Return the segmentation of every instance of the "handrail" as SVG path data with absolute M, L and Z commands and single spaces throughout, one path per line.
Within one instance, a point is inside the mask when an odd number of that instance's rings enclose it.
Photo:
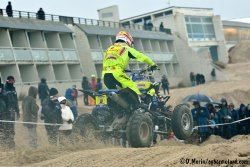
M 109 21 L 100 20 L 84 18 L 74 17 L 70 16 L 66 16 L 50 14 L 45 14 L 45 16 L 44 20 L 49 21 L 58 22 L 62 22 L 66 24 L 77 24 L 92 25 L 104 27 L 121 28 L 137 30 L 154 31 L 159 32 L 163 32 L 169 34 L 171 34 L 171 30 L 166 28 L 161 29 L 158 27 L 153 26 L 151 30 L 147 29 L 142 25 L 138 25 L 134 24 L 130 25 L 123 25 L 119 22 L 115 22 Z M 24 11 L 13 10 L 13 18 L 20 18 L 37 19 L 37 13 Z M 8 16 L 5 9 L 0 9 L 0 15 L 7 17 L 9 17 Z

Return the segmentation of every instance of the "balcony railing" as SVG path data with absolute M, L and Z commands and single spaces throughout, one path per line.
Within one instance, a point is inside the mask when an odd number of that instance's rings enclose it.
M 62 52 L 60 50 L 56 50 L 50 49 L 48 52 L 49 59 L 52 61 L 64 61 L 64 58 Z
M 11 48 L 2 48 L 4 47 L 0 48 L 0 61 L 2 62 L 11 61 L 16 62 L 14 61 L 21 62 L 39 62 L 58 61 L 64 61 L 68 62 L 73 61 L 79 61 L 79 59 L 75 50 L 69 49 L 59 50 L 61 49 L 49 49 L 49 50 L 41 48 L 34 48 L 30 49 L 30 48 L 17 47 L 13 48 L 13 52 Z M 13 54 L 14 51 L 14 56 Z
M 102 61 L 103 60 L 103 56 L 101 52 L 91 52 L 92 60 L 97 61 Z
M 10 48 L 0 48 L 0 61 L 15 61 L 13 54 Z
M 63 52 L 64 58 L 65 60 L 72 61 L 78 61 L 79 60 L 77 54 L 75 50 L 64 50 Z
M 171 34 L 171 30 L 169 29 L 163 28 L 165 29 L 161 29 L 158 27 L 152 27 L 152 29 L 147 29 L 142 25 L 135 25 L 137 24 L 129 25 L 124 25 L 118 22 L 107 21 L 101 20 L 90 19 L 84 18 L 75 17 L 65 16 L 50 14 L 45 14 L 45 20 L 48 21 L 62 22 L 66 24 L 80 24 L 98 26 L 107 27 L 118 28 L 122 28 L 135 30 L 139 30 L 154 31 L 163 32 L 169 34 Z M 34 12 L 21 11 L 13 10 L 13 16 L 11 16 L 15 18 L 19 18 L 38 19 L 37 14 Z M 2 15 L 6 17 L 8 17 L 8 16 L 5 9 L 0 9 L 0 15 Z
M 27 62 L 33 61 L 33 56 L 32 58 L 31 50 L 30 50 L 26 48 L 14 48 L 14 53 L 16 62 L 17 61 L 29 61 Z
M 47 56 L 47 51 L 46 50 L 36 49 L 32 49 L 32 54 L 34 61 L 49 61 L 48 54 Z

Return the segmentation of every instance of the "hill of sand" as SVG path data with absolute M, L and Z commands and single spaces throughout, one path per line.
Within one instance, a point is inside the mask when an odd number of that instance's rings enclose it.
M 230 51 L 229 55 L 230 59 L 230 63 L 235 63 L 250 62 L 250 41 L 243 41 L 238 44 Z
M 46 166 L 61 167 L 65 166 L 94 167 L 117 167 L 121 166 L 150 167 L 155 166 L 159 167 L 172 166 L 194 166 L 194 164 L 184 165 L 180 162 L 183 157 L 185 161 L 198 160 L 215 160 L 248 160 L 250 165 L 250 136 L 237 136 L 229 140 L 225 140 L 217 136 L 212 136 L 206 141 L 199 146 L 186 144 L 179 141 L 162 141 L 156 146 L 149 148 L 142 148 L 138 149 L 134 148 L 122 148 L 118 146 L 106 145 L 97 141 L 76 143 L 72 146 L 64 147 L 48 146 L 47 138 L 44 126 L 40 125 L 37 126 L 39 148 L 36 150 L 30 150 L 27 145 L 27 131 L 22 124 L 16 124 L 16 134 L 15 138 L 17 147 L 15 151 L 0 149 L 0 166 L 29 166 L 33 167 L 42 166 Z M 237 106 L 242 103 L 246 104 L 250 102 L 250 71 L 249 69 L 250 63 L 242 63 L 240 64 L 229 64 L 225 72 L 226 81 L 217 81 L 194 87 L 175 89 L 170 89 L 171 97 L 169 104 L 174 106 L 179 103 L 187 95 L 195 93 L 202 93 L 207 94 L 215 98 L 219 99 L 223 97 L 227 98 L 229 102 L 233 102 Z M 81 113 L 91 109 L 80 105 Z M 199 164 L 195 166 L 212 166 L 208 164 Z M 232 165 L 219 165 L 222 166 L 234 166 Z M 236 166 L 247 166 L 238 164 Z

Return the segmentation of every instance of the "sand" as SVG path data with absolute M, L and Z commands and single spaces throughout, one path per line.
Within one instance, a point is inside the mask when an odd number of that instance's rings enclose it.
M 239 43 L 231 50 L 230 49 L 229 58 L 230 56 L 230 61 L 228 62 L 233 63 L 250 62 L 250 54 L 249 56 L 250 50 L 250 41 L 243 41 Z

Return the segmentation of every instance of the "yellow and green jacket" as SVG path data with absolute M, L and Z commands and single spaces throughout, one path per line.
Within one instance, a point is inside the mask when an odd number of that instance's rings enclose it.
M 119 70 L 123 71 L 126 67 L 129 62 L 130 59 L 134 59 L 140 62 L 146 63 L 147 64 L 151 66 L 155 64 L 152 60 L 152 59 L 142 53 L 141 53 L 135 49 L 123 43 L 116 43 L 108 48 L 104 56 L 103 63 L 103 74 L 108 73 L 112 73 L 112 71 L 116 71 Z

